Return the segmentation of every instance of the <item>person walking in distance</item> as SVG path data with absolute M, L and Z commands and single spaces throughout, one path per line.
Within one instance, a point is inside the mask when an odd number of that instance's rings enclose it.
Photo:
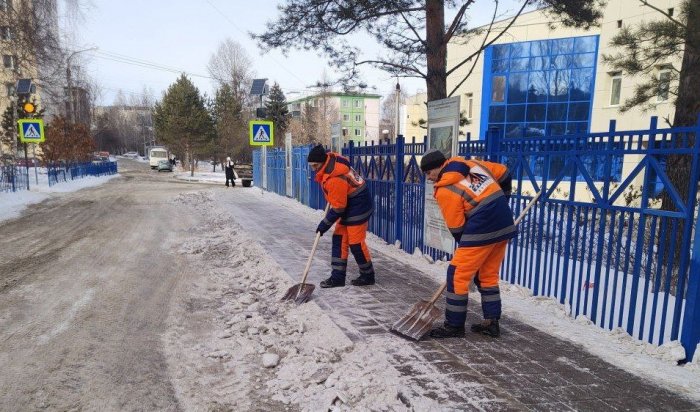
M 368 222 L 373 212 L 373 202 L 364 179 L 351 168 L 349 160 L 337 153 L 331 152 L 327 153 L 323 146 L 317 145 L 310 151 L 307 160 L 311 168 L 315 173 L 315 179 L 321 186 L 324 196 L 330 207 L 323 220 L 318 224 L 317 233 L 324 234 L 335 222 L 335 228 L 332 239 L 332 267 L 331 276 L 319 284 L 323 288 L 341 287 L 345 285 L 347 263 L 349 252 L 352 253 L 359 267 L 360 274 L 358 278 L 352 280 L 351 284 L 355 286 L 373 285 L 375 281 L 375 274 L 369 250 L 365 242 Z
M 420 167 L 427 179 L 434 183 L 434 195 L 447 226 L 458 244 L 447 271 L 446 306 L 444 324 L 431 330 L 430 336 L 437 338 L 464 336 L 469 286 L 473 279 L 480 293 L 484 320 L 471 326 L 471 331 L 495 337 L 500 335 L 499 321 L 501 314 L 501 303 L 499 287 L 499 268 L 504 258 L 508 240 L 516 236 L 517 232 L 508 202 L 511 190 L 511 176 L 507 167 L 502 164 L 484 161 L 467 160 L 457 157 L 446 159 L 441 151 L 431 149 L 422 156 Z
M 234 168 L 233 169 L 234 164 L 229 156 L 226 159 L 225 169 L 226 183 L 226 187 L 229 187 L 229 180 L 231 183 L 232 187 L 235 187 Z

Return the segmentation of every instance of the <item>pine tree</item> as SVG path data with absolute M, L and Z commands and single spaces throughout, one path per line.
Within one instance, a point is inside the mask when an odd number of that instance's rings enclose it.
M 284 146 L 284 135 L 287 130 L 291 116 L 288 110 L 286 98 L 280 86 L 275 82 L 273 86 L 270 89 L 267 102 L 265 103 L 267 119 L 273 121 L 276 138 L 276 146 Z
M 206 110 L 204 101 L 198 90 L 184 73 L 177 81 L 168 88 L 161 101 L 156 103 L 154 111 L 154 124 L 159 141 L 164 144 L 179 157 L 183 160 L 183 164 L 189 163 L 192 176 L 194 173 L 195 161 L 207 155 L 210 150 L 210 144 L 214 136 L 214 126 L 210 113 Z
M 248 162 L 252 156 L 251 148 L 247 139 L 248 133 L 244 118 L 243 107 L 243 102 L 239 100 L 231 86 L 227 84 L 223 84 L 216 92 L 212 113 L 216 131 L 217 157 L 220 163 L 223 163 L 226 157 L 230 156 L 234 162 Z
M 292 48 L 318 50 L 329 58 L 329 62 L 344 72 L 346 82 L 357 80 L 360 65 L 371 65 L 395 75 L 425 79 L 429 102 L 450 96 L 447 90 L 447 77 L 466 64 L 476 64 L 482 51 L 503 36 L 527 6 L 537 6 L 546 7 L 545 12 L 556 17 L 565 26 L 587 28 L 596 23 L 602 17 L 601 0 L 520 0 L 519 12 L 506 26 L 485 34 L 489 42 L 483 42 L 483 31 L 468 28 L 469 7 L 483 7 L 482 2 L 468 1 L 422 0 L 375 0 L 353 1 L 319 0 L 290 0 L 280 7 L 280 15 L 277 20 L 267 23 L 266 32 L 254 36 L 262 47 L 279 48 L 286 51 Z M 364 58 L 361 50 L 346 37 L 363 31 L 376 41 L 382 48 L 376 57 Z M 447 44 L 451 42 L 468 42 L 477 39 L 474 53 L 457 60 L 452 68 L 447 66 Z M 446 22 L 445 15 L 454 16 L 451 22 Z M 494 22 L 499 14 L 494 12 Z

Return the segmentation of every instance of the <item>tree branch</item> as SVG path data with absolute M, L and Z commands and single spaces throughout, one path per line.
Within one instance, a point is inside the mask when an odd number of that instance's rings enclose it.
M 683 28 L 687 30 L 687 26 L 681 22 L 675 19 L 668 13 L 663 11 L 659 8 L 651 4 L 646 0 L 639 0 L 642 4 L 643 5 L 648 7 L 658 12 L 663 15 L 671 21 Z
M 425 47 L 427 47 L 427 43 L 421 37 L 414 27 L 408 20 L 403 13 L 400 13 L 400 14 L 402 18 L 414 34 L 420 43 Z
M 470 55 L 451 69 L 447 71 L 447 76 L 451 75 L 453 72 L 476 56 L 479 56 L 483 50 L 487 47 L 491 45 L 507 32 L 510 27 L 514 24 L 517 19 L 521 14 L 528 3 L 527 1 L 524 1 L 522 6 L 515 16 L 511 20 L 503 30 L 496 36 L 492 40 L 487 43 L 486 40 L 491 32 L 494 22 L 496 13 L 494 10 L 494 16 L 480 48 L 475 52 Z
M 474 0 L 470 0 L 461 7 L 454 19 L 450 27 L 447 31 L 444 38 L 444 43 L 448 43 L 454 35 L 463 17 L 466 10 L 470 5 L 474 3 Z
M 356 62 L 356 65 L 367 64 L 374 64 L 386 66 L 394 68 L 408 72 L 416 73 L 420 77 L 426 78 L 428 76 L 415 67 L 385 61 L 381 60 L 365 60 L 363 61 Z

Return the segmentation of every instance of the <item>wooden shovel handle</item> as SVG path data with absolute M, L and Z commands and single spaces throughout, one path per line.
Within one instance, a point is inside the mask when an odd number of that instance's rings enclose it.
M 317 231 L 316 235 L 312 248 L 311 252 L 308 259 L 304 270 L 302 279 L 301 284 L 304 284 L 306 280 L 311 264 L 316 249 L 320 238 L 322 233 L 318 232 Z M 329 209 L 330 205 L 331 204 L 327 203 L 324 212 L 327 213 Z
M 514 225 L 518 225 L 537 201 L 541 195 L 543 191 L 541 190 L 533 197 L 520 214 L 514 222 Z M 428 307 L 432 306 L 437 300 L 446 288 L 447 284 L 445 281 L 441 286 L 432 296 L 429 302 Z

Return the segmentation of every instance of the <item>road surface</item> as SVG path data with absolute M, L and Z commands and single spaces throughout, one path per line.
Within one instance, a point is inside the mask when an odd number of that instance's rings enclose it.
M 120 176 L 101 186 L 53 198 L 30 208 L 21 218 L 0 224 L 0 384 L 0 410 L 182 410 L 170 380 L 160 337 L 166 327 L 169 304 L 183 275 L 191 272 L 186 260 L 169 249 L 168 245 L 198 223 L 198 214 L 172 201 L 178 194 L 201 187 L 175 181 L 169 173 L 160 174 L 150 170 L 146 164 L 120 160 Z

